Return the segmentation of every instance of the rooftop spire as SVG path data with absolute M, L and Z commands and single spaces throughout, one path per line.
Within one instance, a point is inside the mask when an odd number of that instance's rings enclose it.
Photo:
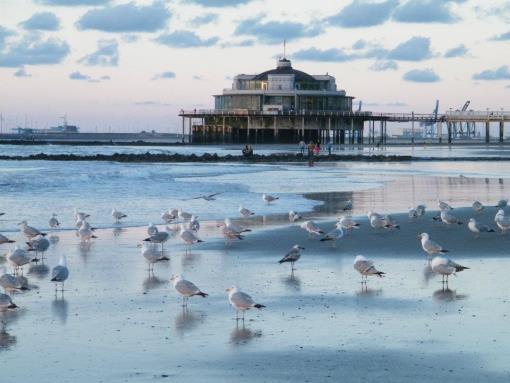
M 284 38 L 283 43 L 283 57 L 285 60 L 286 56 L 286 41 Z

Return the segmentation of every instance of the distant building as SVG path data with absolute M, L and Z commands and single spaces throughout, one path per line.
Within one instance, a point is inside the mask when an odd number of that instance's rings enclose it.
M 352 143 L 362 141 L 363 119 L 353 117 L 352 105 L 353 97 L 346 95 L 346 91 L 337 89 L 336 79 L 329 74 L 321 75 L 311 75 L 293 68 L 290 60 L 282 58 L 277 61 L 276 68 L 257 74 L 240 74 L 234 77 L 231 89 L 224 89 L 222 93 L 214 96 L 215 102 L 215 110 L 181 111 L 180 115 L 183 119 L 183 132 L 185 128 L 185 118 L 188 118 L 192 143 L 242 142 L 251 143 L 274 142 L 296 142 L 300 140 L 345 143 L 347 131 Z

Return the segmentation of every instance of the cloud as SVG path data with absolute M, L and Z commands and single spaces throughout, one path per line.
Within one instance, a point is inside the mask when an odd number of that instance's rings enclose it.
M 441 80 L 439 76 L 431 69 L 425 69 L 421 70 L 416 68 L 415 70 L 411 70 L 405 73 L 403 77 L 405 81 L 413 82 L 426 83 L 437 82 Z
M 107 75 L 104 75 L 99 78 L 99 79 L 103 81 L 108 80 L 112 79 L 111 78 L 111 77 Z
M 249 3 L 252 0 L 188 0 L 188 2 L 197 4 L 206 7 L 229 7 L 241 5 Z
M 28 19 L 18 24 L 24 29 L 27 30 L 34 30 L 55 31 L 60 28 L 60 21 L 54 13 L 48 12 L 42 12 L 34 14 Z
M 363 104 L 364 106 L 375 107 L 383 107 L 381 106 L 390 107 L 407 107 L 408 105 L 407 103 L 398 101 L 394 101 L 396 102 L 383 103 L 373 102 L 367 102 Z
M 510 40 L 510 31 L 508 31 L 508 32 L 497 35 L 492 38 L 491 39 L 491 40 L 498 41 L 506 41 Z
M 87 81 L 91 81 L 91 77 L 82 73 L 78 71 L 71 73 L 69 76 L 70 79 L 74 80 Z
M 16 77 L 23 78 L 27 78 L 32 77 L 32 75 L 28 73 L 25 69 L 25 68 L 21 67 L 23 68 L 19 68 L 13 75 Z
M 255 45 L 257 40 L 253 39 L 242 39 L 244 40 L 236 41 L 232 41 L 222 42 L 221 46 L 222 48 L 239 47 L 251 47 Z
M 380 2 L 371 1 L 353 0 L 350 4 L 345 7 L 338 13 L 326 19 L 326 21 L 331 25 L 347 28 L 369 27 L 382 24 L 389 19 L 392 12 L 399 4 L 398 0 L 388 0 Z
M 310 61 L 331 62 L 343 62 L 350 61 L 354 59 L 358 58 L 358 56 L 348 53 L 345 50 L 341 49 L 334 48 L 322 50 L 313 47 L 295 52 L 292 56 L 295 59 Z
M 153 32 L 164 28 L 170 16 L 170 14 L 163 1 L 157 1 L 148 6 L 138 5 L 133 2 L 89 10 L 78 20 L 76 24 L 79 29 L 85 30 L 89 29 L 107 32 Z
M 170 71 L 167 71 L 154 75 L 152 79 L 154 80 L 161 79 L 172 79 L 176 77 L 176 75 L 174 72 Z
M 370 68 L 371 70 L 375 71 L 398 70 L 398 66 L 397 62 L 393 61 L 379 60 L 381 61 L 376 61 Z
M 264 22 L 259 19 L 261 18 L 244 19 L 236 28 L 235 35 L 246 35 L 256 37 L 262 42 L 270 44 L 281 43 L 284 39 L 288 41 L 308 37 L 316 36 L 322 32 L 322 28 L 317 24 L 312 23 L 306 24 L 302 24 L 297 22 L 285 21 L 270 21 Z
M 39 33 L 25 35 L 22 39 L 6 45 L 3 51 L 0 51 L 0 67 L 19 67 L 25 65 L 31 65 L 54 64 L 60 63 L 70 52 L 70 48 L 67 42 L 54 38 L 43 39 Z
M 98 49 L 94 52 L 81 58 L 78 62 L 90 66 L 118 66 L 119 57 L 118 44 L 116 40 L 99 40 L 98 43 Z
M 423 37 L 415 36 L 404 42 L 400 44 L 396 47 L 388 52 L 387 57 L 392 60 L 411 61 L 421 61 L 427 59 L 431 57 L 430 44 L 430 39 Z
M 42 4 L 46 5 L 59 6 L 87 6 L 104 5 L 110 2 L 112 0 L 36 0 L 36 2 Z
M 510 79 L 510 71 L 509 66 L 505 65 L 500 67 L 493 70 L 485 70 L 479 73 L 474 74 L 472 77 L 475 80 L 486 80 L 490 81 L 497 80 L 506 80 Z
M 4 27 L 0 25 L 0 49 L 2 48 L 6 39 L 11 36 L 15 35 L 15 32 Z
M 154 40 L 159 43 L 170 47 L 183 48 L 187 48 L 208 46 L 212 46 L 218 41 L 218 37 L 212 37 L 208 39 L 203 39 L 201 38 L 193 32 L 189 31 L 180 30 L 172 33 L 162 34 Z
M 393 19 L 400 22 L 413 23 L 453 23 L 459 21 L 459 17 L 453 14 L 451 10 L 451 3 L 462 3 L 466 0 L 410 0 L 397 8 L 393 16 Z
M 460 57 L 465 56 L 468 52 L 468 50 L 463 43 L 458 46 L 448 50 L 444 55 L 445 58 L 449 58 Z
M 133 43 L 138 41 L 139 40 L 139 36 L 131 34 L 125 34 L 121 36 L 122 41 L 126 43 Z
M 201 81 L 205 79 L 201 76 L 199 75 L 194 75 L 192 77 L 194 80 Z
M 191 23 L 196 26 L 199 26 L 208 24 L 214 22 L 218 20 L 218 15 L 213 13 L 207 13 L 196 17 L 191 20 Z
M 136 102 L 133 104 L 140 106 L 170 106 L 173 104 L 156 101 L 138 101 L 140 102 Z
M 498 17 L 499 18 L 505 21 L 510 22 L 510 4 L 508 1 L 504 1 L 502 4 L 488 8 L 489 9 L 479 9 L 481 8 L 476 9 L 477 13 L 481 13 L 485 15 Z M 489 3 L 488 1 L 484 3 Z

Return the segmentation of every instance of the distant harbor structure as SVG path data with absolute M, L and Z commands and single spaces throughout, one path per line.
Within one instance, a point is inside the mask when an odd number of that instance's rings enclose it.
M 214 110 L 181 110 L 179 115 L 182 119 L 182 139 L 195 144 L 230 143 L 295 143 L 301 141 L 317 141 L 338 144 L 386 144 L 388 139 L 387 122 L 396 122 L 412 124 L 410 128 L 406 128 L 402 137 L 406 142 L 414 143 L 418 139 L 437 140 L 438 143 L 452 143 L 453 139 L 468 138 L 480 138 L 490 143 L 490 124 L 495 122 L 499 124 L 499 143 L 504 141 L 504 123 L 510 120 L 510 112 L 500 111 L 479 111 L 467 110 L 468 102 L 462 110 L 450 111 L 443 114 L 438 114 L 438 100 L 434 112 L 429 114 L 407 113 L 376 113 L 361 110 L 361 101 L 357 110 L 353 109 L 353 97 L 348 95 L 344 89 L 338 89 L 335 77 L 329 74 L 319 75 L 312 75 L 294 68 L 290 60 L 284 56 L 277 61 L 276 68 L 256 74 L 240 74 L 234 77 L 231 88 L 223 90 L 221 94 L 214 95 Z M 475 135 L 476 123 L 485 123 L 485 135 Z M 463 134 L 463 126 L 467 130 L 468 134 Z M 419 123 L 419 127 L 415 130 L 415 123 Z

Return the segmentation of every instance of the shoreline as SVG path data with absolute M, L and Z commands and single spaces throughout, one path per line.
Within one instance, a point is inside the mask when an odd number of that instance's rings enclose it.
M 256 163 L 308 163 L 308 157 L 299 153 L 277 154 L 262 155 L 256 154 L 248 158 L 241 155 L 233 155 L 229 154 L 222 156 L 215 154 L 205 153 L 201 155 L 191 154 L 153 154 L 148 152 L 143 154 L 130 154 L 116 153 L 109 155 L 102 154 L 90 155 L 58 154 L 48 154 L 42 153 L 23 156 L 12 156 L 0 155 L 0 160 L 13 161 L 36 161 L 40 160 L 49 161 L 108 161 L 128 163 L 182 163 L 199 162 L 206 163 L 239 162 L 251 164 Z M 485 157 L 481 156 L 461 157 L 422 157 L 407 155 L 344 155 L 333 154 L 329 155 L 324 155 L 314 156 L 314 162 L 338 162 L 342 161 L 357 162 L 427 162 L 434 161 L 449 162 L 484 161 L 499 162 L 510 161 L 510 156 Z

